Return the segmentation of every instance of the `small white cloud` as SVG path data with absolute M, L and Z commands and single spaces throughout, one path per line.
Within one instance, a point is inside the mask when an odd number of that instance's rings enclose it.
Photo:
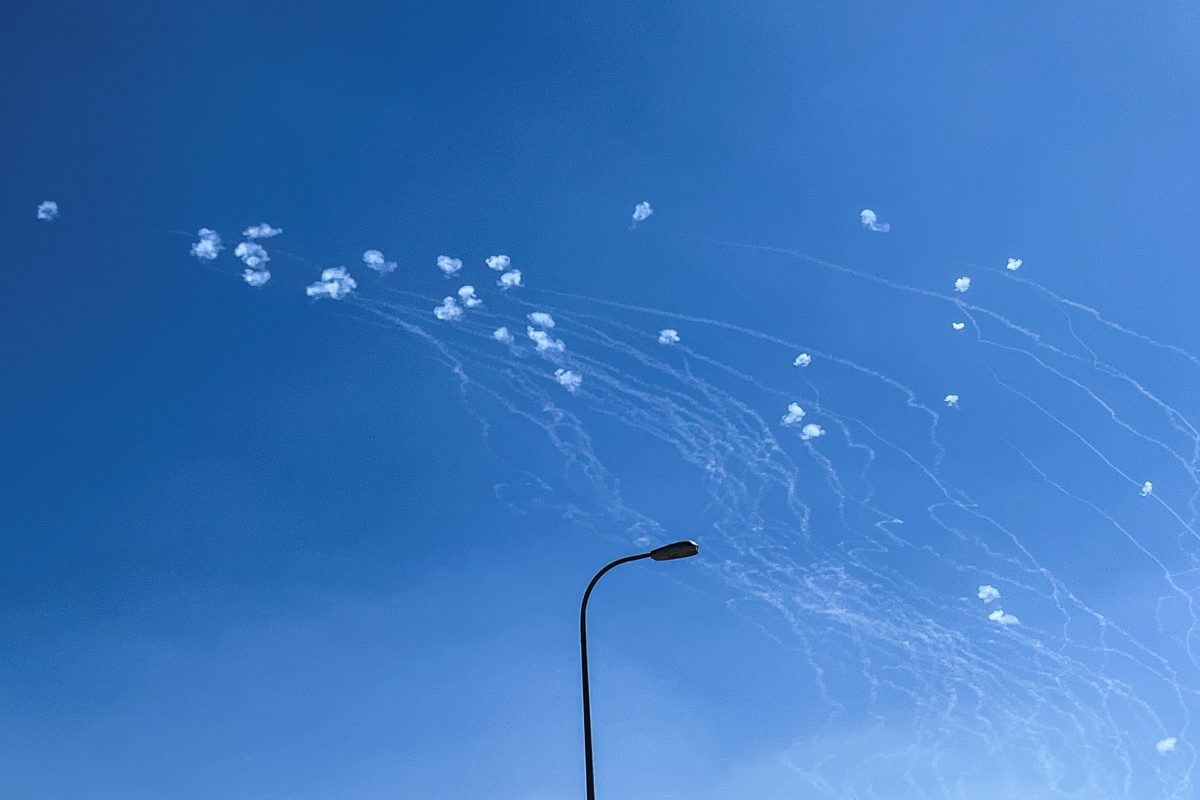
M 1140 496 L 1145 497 L 1150 495 L 1153 491 L 1153 485 L 1151 481 L 1145 481 L 1142 486 L 1140 492 Z
M 489 269 L 496 271 L 503 272 L 509 268 L 512 259 L 507 255 L 494 255 L 486 258 L 485 262 Z
M 556 326 L 553 318 L 549 313 L 541 311 L 537 311 L 526 315 L 531 323 L 545 329 L 552 329 Z
M 632 226 L 647 219 L 654 213 L 649 202 L 641 202 L 636 205 L 632 215 Z
M 468 285 L 464 285 L 458 289 L 457 293 L 464 308 L 474 308 L 482 305 L 483 301 L 476 296 L 474 286 Z
M 514 341 L 514 337 L 507 327 L 501 326 L 492 333 L 492 338 L 499 342 L 506 344 L 512 344 Z
M 954 408 L 954 407 L 958 407 L 960 398 L 958 394 L 949 394 L 944 397 L 943 403 L 944 402 L 946 406 Z
M 270 260 L 268 253 L 261 245 L 251 242 L 241 242 L 236 247 L 234 252 L 235 256 L 242 260 L 245 265 L 251 269 L 259 269 L 263 265 Z
M 1006 268 L 1011 271 L 1017 270 L 1023 265 L 1023 260 L 1019 258 L 1008 258 Z
M 319 281 L 313 283 L 306 288 L 306 293 L 309 297 L 318 298 L 325 297 L 336 300 L 340 300 L 357 288 L 357 284 L 344 267 L 336 267 L 323 270 Z
M 959 293 L 964 293 L 969 290 L 971 283 L 971 278 L 964 276 L 957 278 L 954 282 L 954 290 Z
M 957 321 L 956 322 L 952 322 L 952 326 L 953 330 L 957 331 L 961 331 L 965 329 L 965 323 Z
M 363 252 L 362 257 L 363 262 L 368 268 L 380 273 L 385 274 L 393 272 L 397 267 L 397 263 L 393 261 L 387 261 L 380 250 L 370 249 Z
M 674 329 L 664 329 L 659 332 L 658 343 L 665 345 L 675 344 L 680 342 L 680 337 L 678 332 Z
M 253 287 L 260 287 L 266 284 L 271 278 L 271 273 L 265 269 L 252 269 L 248 268 L 243 271 L 242 277 L 247 284 Z
M 998 589 L 990 585 L 980 585 L 976 596 L 986 604 L 996 600 L 1000 599 L 1001 595 Z
M 1176 751 L 1178 740 L 1176 737 L 1168 737 L 1157 742 L 1155 746 L 1157 751 L 1161 754 L 1165 754 Z
M 457 258 L 452 258 L 445 255 L 439 255 L 437 258 L 437 266 L 443 272 L 446 277 L 451 277 L 460 271 L 462 267 L 462 260 Z
M 560 369 L 555 370 L 555 377 L 558 383 L 572 393 L 576 392 L 580 387 L 582 383 L 582 376 L 570 370 Z
M 1020 624 L 1019 618 L 1014 615 L 1005 612 L 998 608 L 987 615 L 989 620 L 1004 626 L 1016 625 Z
M 810 365 L 812 360 L 810 355 L 807 353 L 801 353 L 793 360 L 793 365 L 797 367 L 806 367 Z
M 448 296 L 443 299 L 442 304 L 434 308 L 433 312 L 436 318 L 443 321 L 456 321 L 462 318 L 464 311 L 457 303 L 453 296 Z
M 508 290 L 509 288 L 520 287 L 523 285 L 522 280 L 522 275 L 520 270 L 511 270 L 502 274 L 497 282 L 502 290 Z
M 793 402 L 788 404 L 787 409 L 787 413 L 782 416 L 781 421 L 782 425 L 792 425 L 801 421 L 807 414 L 798 403 Z
M 220 236 L 216 231 L 202 227 L 198 232 L 199 240 L 192 245 L 191 250 L 192 255 L 202 260 L 212 260 L 216 259 L 220 251 L 224 249 Z
M 282 229 L 274 228 L 270 225 L 264 222 L 247 228 L 243 232 L 243 236 L 249 239 L 257 239 L 270 238 L 278 235 L 282 233 Z
M 561 340 L 557 340 L 544 331 L 536 329 L 531 327 L 527 327 L 527 337 L 534 342 L 537 350 L 540 352 L 553 351 L 561 352 L 565 350 L 565 343 Z
M 860 213 L 860 217 L 862 225 L 869 230 L 876 232 L 886 233 L 890 231 L 890 223 L 879 223 L 876 213 L 870 209 L 863 209 Z
M 59 208 L 56 201 L 48 200 L 40 203 L 37 207 L 37 219 L 48 222 L 56 219 L 59 215 Z
M 817 424 L 810 423 L 803 426 L 801 430 L 801 439 L 806 441 L 820 437 L 825 435 L 825 430 Z

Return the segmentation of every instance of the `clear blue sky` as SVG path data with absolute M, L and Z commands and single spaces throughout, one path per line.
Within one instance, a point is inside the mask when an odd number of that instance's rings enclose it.
M 599 792 L 628 800 L 836 798 L 1193 798 L 1200 688 L 1200 432 L 1196 265 L 1200 259 L 1200 15 L 1190 2 L 1055 8 L 1042 3 L 605 3 L 82 4 L 50 1 L 9 9 L 0 28 L 3 270 L 0 477 L 0 795 L 26 800 L 387 798 L 557 800 L 581 797 L 577 599 L 595 568 L 650 541 L 698 538 L 702 559 L 622 567 L 597 590 L 592 631 Z M 268 284 L 247 286 L 232 250 L 249 224 L 275 224 Z M 359 285 L 341 301 L 304 295 L 323 269 L 345 265 Z M 535 353 L 525 314 L 550 311 L 565 352 Z M 485 301 L 456 321 L 437 321 L 432 307 L 466 283 Z M 501 293 L 483 259 L 508 253 L 526 285 Z M 209 263 L 188 255 L 201 226 L 221 232 L 226 250 Z M 825 434 L 808 440 L 780 419 L 793 401 Z M 364 268 L 368 247 L 399 263 L 388 276 Z M 444 280 L 434 262 L 442 254 L 463 259 L 462 275 Z M 582 376 L 576 393 L 555 382 L 556 368 Z M 42 200 L 58 202 L 57 220 L 35 218 Z M 518 337 L 511 348 L 490 338 L 500 324 Z M 865 230 L 864 207 L 892 230 Z M 654 215 L 629 225 L 642 200 Z

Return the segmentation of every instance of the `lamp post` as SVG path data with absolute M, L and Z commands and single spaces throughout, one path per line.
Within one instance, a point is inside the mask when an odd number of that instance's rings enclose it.
M 595 800 L 588 661 L 586 627 L 587 604 L 593 589 L 602 576 L 618 565 L 649 558 L 656 561 L 665 561 L 691 557 L 699 554 L 699 544 L 685 540 L 662 546 L 647 552 L 618 559 L 605 566 L 592 578 L 583 596 L 580 613 L 580 629 L 584 736 L 587 800 Z

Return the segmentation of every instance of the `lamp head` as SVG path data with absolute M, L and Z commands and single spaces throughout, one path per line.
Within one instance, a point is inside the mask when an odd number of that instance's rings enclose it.
M 684 540 L 659 547 L 652 550 L 649 554 L 652 559 L 656 561 L 664 561 L 692 557 L 699 553 L 699 546 L 696 542 L 688 540 Z

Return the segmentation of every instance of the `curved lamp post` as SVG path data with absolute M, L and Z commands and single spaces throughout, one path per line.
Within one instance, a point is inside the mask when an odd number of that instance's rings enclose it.
M 593 589 L 602 576 L 615 567 L 622 564 L 649 558 L 656 561 L 665 561 L 691 557 L 699 554 L 699 545 L 693 541 L 685 540 L 662 546 L 641 554 L 624 557 L 616 560 L 603 567 L 591 580 L 583 596 L 580 613 L 580 628 L 584 735 L 587 800 L 595 800 L 588 662 L 586 627 L 587 604 Z

